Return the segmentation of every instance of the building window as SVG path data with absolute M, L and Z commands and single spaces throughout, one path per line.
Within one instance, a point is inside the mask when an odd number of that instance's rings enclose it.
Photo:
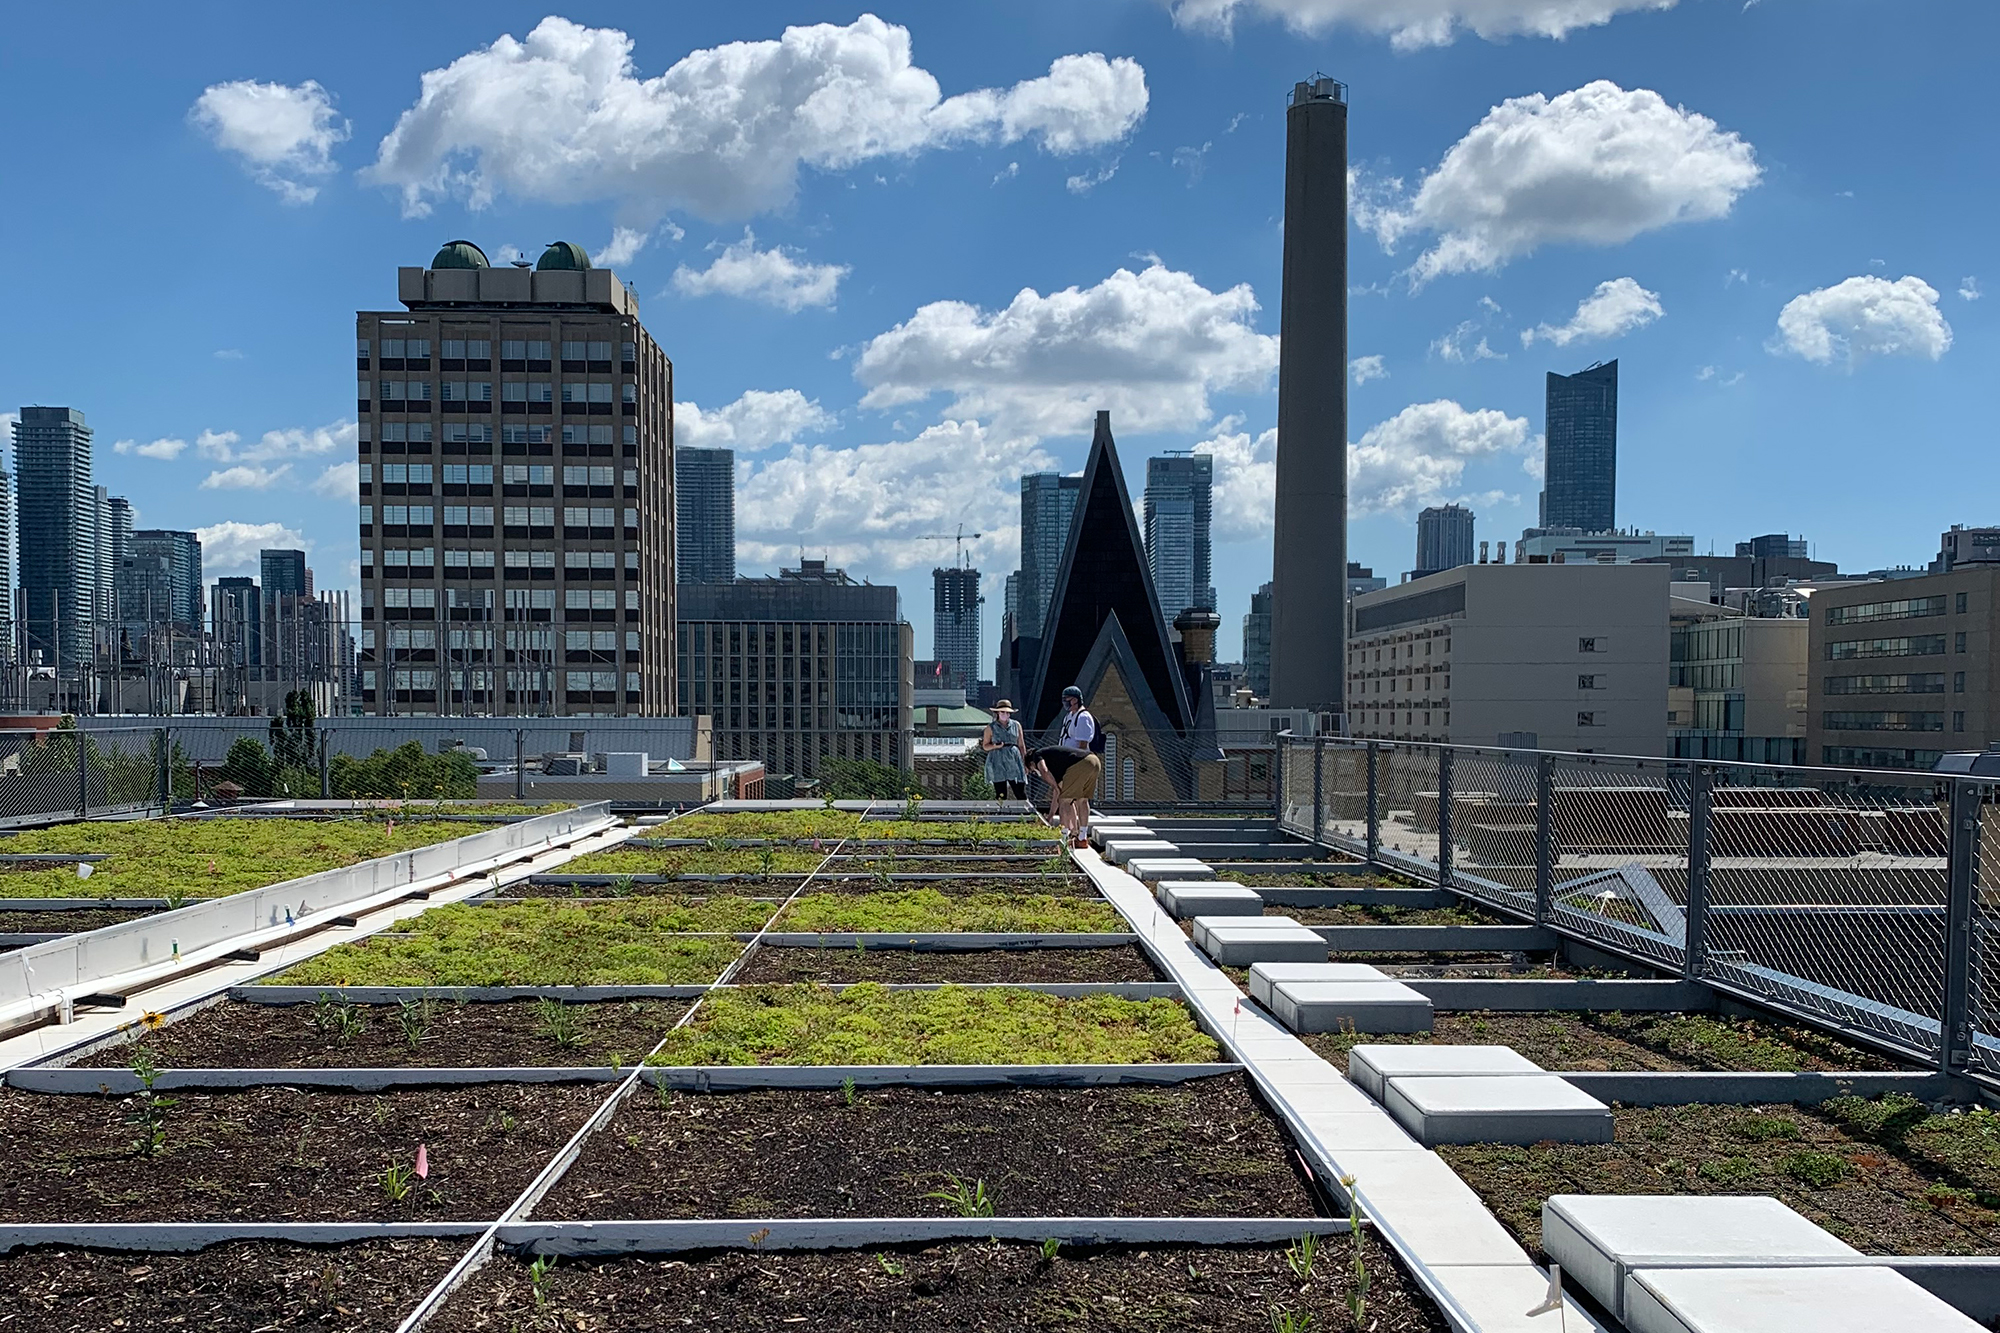
M 1943 712 L 1893 711 L 1829 711 L 1823 714 L 1823 725 L 1828 731 L 1944 731 Z
M 1577 727 L 1582 728 L 1598 727 L 1604 725 L 1601 719 L 1603 715 L 1599 712 L 1593 711 L 1583 712 L 1579 711 L 1577 715 Z
M 1828 660 L 1843 660 L 1856 658 L 1939 655 L 1945 653 L 1945 638 L 1942 634 L 1899 638 L 1841 641 L 1829 643 L 1827 647 Z M 1962 651 L 1963 634 L 1959 636 Z
M 1966 728 L 1965 722 L 1966 715 L 1964 711 L 1953 711 L 1953 722 L 1952 731 L 1960 733 L 1965 732 Z
M 1603 677 L 1598 674 L 1580 674 L 1577 678 L 1577 689 L 1582 690 L 1593 690 L 1602 688 Z
M 1961 631 L 1955 634 L 1954 652 L 1961 654 L 1967 652 L 1967 632 Z
M 1584 637 L 1579 639 L 1579 645 L 1578 652 L 1583 653 L 1598 653 L 1607 651 L 1607 641 L 1600 637 Z
M 1929 597 L 1910 598 L 1848 606 L 1828 606 L 1824 623 L 1830 625 L 1861 623 L 1869 621 L 1940 616 L 1945 614 L 1945 598 L 1941 595 Z
M 1956 613 L 1963 614 L 1967 612 L 1968 608 L 1968 594 L 1965 592 L 1960 592 L 1956 594 L 1955 608 Z
M 1954 673 L 1953 688 L 1953 693 L 1965 693 L 1966 673 L 1962 671 Z

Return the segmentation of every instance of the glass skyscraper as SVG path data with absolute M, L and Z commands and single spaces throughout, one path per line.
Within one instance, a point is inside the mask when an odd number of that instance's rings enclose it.
M 1415 574 L 1420 575 L 1439 572 L 1474 563 L 1475 515 L 1467 508 L 1454 503 L 1423 509 L 1418 516 L 1417 548 Z
M 1039 638 L 1043 633 L 1044 621 L 1080 491 L 1082 477 L 1043 473 L 1021 477 L 1021 545 L 1016 632 L 1020 638 Z
M 1617 436 L 1617 364 L 1614 360 L 1568 376 L 1547 374 L 1545 418 L 1546 444 L 1542 528 L 1608 532 L 1616 528 L 1615 511 Z
M 733 449 L 684 447 L 676 451 L 675 465 L 677 520 L 676 529 L 678 579 L 684 584 L 728 584 L 736 578 L 734 531 L 734 453 Z
M 91 625 L 98 615 L 98 494 L 92 480 L 92 433 L 81 411 L 63 407 L 24 406 L 14 427 L 22 618 L 29 652 L 52 666 L 60 662 L 64 677 L 89 658 L 92 641 Z
M 1188 608 L 1214 609 L 1215 599 L 1211 570 L 1212 457 L 1205 454 L 1172 454 L 1148 459 L 1144 509 L 1144 543 L 1149 566 L 1160 600 L 1162 611 L 1169 619 Z

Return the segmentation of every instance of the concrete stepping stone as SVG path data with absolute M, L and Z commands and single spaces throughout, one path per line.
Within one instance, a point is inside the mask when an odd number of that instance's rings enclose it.
M 1195 917 L 1193 924 L 1193 942 L 1221 966 L 1249 966 L 1261 962 L 1325 962 L 1328 950 L 1325 942 L 1318 934 L 1289 917 Z
M 1265 902 L 1256 892 L 1238 883 L 1218 880 L 1162 880 L 1156 887 L 1156 897 L 1164 909 L 1177 919 L 1205 916 L 1229 916 L 1262 917 Z
M 1139 838 L 1107 839 L 1104 845 L 1105 858 L 1115 865 L 1124 865 L 1136 857 L 1169 858 L 1178 856 L 1180 849 L 1175 843 L 1148 836 Z
M 1152 882 L 1168 880 L 1213 880 L 1218 877 L 1213 867 L 1198 859 L 1182 857 L 1162 857 L 1147 855 L 1128 860 L 1124 867 L 1127 873 L 1143 881 Z
M 1502 1045 L 1457 1046 L 1449 1045 L 1388 1045 L 1362 1044 L 1349 1050 L 1348 1079 L 1379 1102 L 1385 1101 L 1387 1081 L 1393 1078 L 1538 1075 L 1547 1072 L 1512 1048 Z
M 1380 981 L 1292 981 L 1273 984 L 1267 1007 L 1287 1027 L 1298 1033 L 1353 1031 L 1365 1033 L 1423 1033 L 1432 1029 L 1433 1011 L 1430 999 L 1410 987 L 1392 979 Z
M 1775 1198 L 1760 1196 L 1690 1196 L 1560 1195 L 1547 1199 L 1542 1208 L 1543 1247 L 1548 1256 L 1617 1317 L 1623 1320 L 1630 1276 L 1635 1268 L 1700 1266 L 1704 1263 L 1778 1265 L 1787 1260 L 1834 1260 L 1859 1257 L 1860 1253 Z
M 1395 980 L 1375 966 L 1366 964 L 1321 962 L 1317 963 L 1258 963 L 1249 970 L 1247 989 L 1252 998 L 1270 1008 L 1272 985 L 1282 982 L 1391 982 Z
M 1625 1321 L 1631 1333 L 1767 1333 L 1771 1330 L 1808 1330 L 1819 1333 L 1975 1333 L 1983 1327 L 1892 1269 L 1881 1267 L 1746 1268 L 1641 1270 L 1632 1276 Z
M 1425 1147 L 1458 1144 L 1606 1143 L 1613 1140 L 1613 1122 L 1609 1107 L 1553 1074 L 1393 1078 L 1389 1080 L 1384 1105 L 1394 1119 Z

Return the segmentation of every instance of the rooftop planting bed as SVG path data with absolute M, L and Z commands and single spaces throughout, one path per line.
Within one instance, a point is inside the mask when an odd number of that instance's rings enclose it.
M 1127 927 L 1122 917 L 1103 899 L 1044 894 L 948 893 L 927 886 L 865 893 L 804 893 L 780 911 L 772 927 L 779 931 L 900 932 L 980 931 L 985 932 L 1124 932 Z
M 758 949 L 735 978 L 744 985 L 805 983 L 984 984 L 1153 982 L 1160 976 L 1138 945 L 1083 948 L 996 949 L 946 952 L 861 947 L 838 949 L 787 947 Z

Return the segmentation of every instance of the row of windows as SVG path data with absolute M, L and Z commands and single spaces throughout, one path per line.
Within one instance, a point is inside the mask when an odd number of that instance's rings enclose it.
M 1425 657 L 1432 657 L 1434 648 L 1439 654 L 1450 654 L 1450 643 L 1448 638 L 1436 641 L 1429 640 L 1427 636 L 1423 644 Z M 1417 655 L 1415 643 L 1409 643 L 1406 650 L 1399 650 L 1399 641 L 1390 645 L 1388 649 L 1391 661 L 1397 660 L 1400 654 L 1414 660 Z M 1376 645 L 1373 649 L 1373 661 L 1382 662 L 1383 648 Z M 1355 655 L 1358 660 L 1366 660 L 1367 648 L 1364 644 L 1363 650 Z
M 621 600 L 619 590 L 598 588 L 566 588 L 562 605 L 568 610 L 616 610 Z M 390 587 L 382 589 L 382 605 L 391 608 L 436 608 L 437 589 L 424 587 Z M 510 609 L 551 609 L 555 606 L 554 589 L 510 589 L 505 591 L 505 604 Z M 492 605 L 492 589 L 452 589 L 454 605 Z M 624 590 L 622 601 L 626 610 L 639 610 L 639 592 L 635 589 Z M 363 587 L 362 606 L 374 606 L 374 589 Z
M 609 528 L 618 526 L 619 511 L 611 507 L 566 506 L 562 508 L 563 526 Z M 436 507 L 429 505 L 382 505 L 382 523 L 387 526 L 430 526 L 435 522 Z M 504 525 L 551 527 L 555 524 L 555 506 L 504 506 L 501 511 Z M 489 506 L 445 506 L 446 523 L 492 524 L 493 508 Z M 636 528 L 639 523 L 637 508 L 626 508 L 623 512 L 623 527 Z M 360 507 L 360 523 L 365 526 L 374 524 L 374 506 L 364 505 Z M 485 518 L 470 517 L 482 513 Z
M 485 359 L 491 356 L 492 341 L 483 339 L 446 339 L 441 341 L 441 355 L 448 359 Z M 427 339 L 385 339 L 380 340 L 380 356 L 391 358 L 428 358 L 431 354 L 431 341 Z M 553 344 L 546 340 L 501 340 L 501 356 L 505 359 L 550 359 Z M 610 360 L 612 342 L 589 340 L 577 341 L 565 340 L 561 344 L 563 360 Z M 627 341 L 619 344 L 622 360 L 636 361 L 636 342 Z M 358 339 L 357 356 L 370 356 L 370 340 Z
M 365 402 L 372 397 L 383 402 L 419 403 L 433 401 L 487 403 L 495 401 L 492 384 L 488 382 L 440 382 L 434 396 L 431 381 L 385 380 L 358 382 L 358 397 Z M 636 384 L 625 384 L 564 382 L 559 387 L 549 382 L 503 382 L 499 402 L 551 403 L 558 400 L 567 404 L 624 402 L 636 404 Z
M 1942 595 L 1910 598 L 1848 606 L 1830 606 L 1826 608 L 1825 623 L 1829 625 L 1861 623 L 1882 620 L 1940 616 L 1946 614 L 1946 598 Z M 1963 609 L 1964 594 L 1960 594 L 1961 610 Z
M 1399 685 L 1407 684 L 1407 689 L 1400 692 L 1417 693 L 1416 677 L 1400 678 L 1387 677 L 1359 683 L 1358 693 L 1383 693 L 1382 687 L 1386 680 L 1390 693 L 1398 692 Z M 1429 692 L 1433 687 L 1433 679 L 1442 679 L 1442 689 L 1449 691 L 1450 687 L 1450 674 L 1445 674 L 1440 677 L 1424 676 L 1423 692 Z M 1373 689 L 1368 688 L 1372 682 Z
M 612 671 L 568 671 L 563 674 L 566 690 L 573 692 L 616 691 L 619 687 L 620 672 Z M 424 668 L 396 668 L 390 675 L 396 690 L 435 693 L 441 672 Z M 443 673 L 455 689 L 469 678 L 472 689 L 492 689 L 495 674 L 491 669 L 471 668 Z M 509 691 L 528 691 L 540 688 L 541 672 L 511 670 L 504 673 Z M 363 691 L 372 691 L 377 688 L 378 672 L 370 669 L 360 672 Z M 639 672 L 624 672 L 624 689 L 635 692 L 640 689 Z
M 400 484 L 430 486 L 440 474 L 444 484 L 492 485 L 495 479 L 495 464 L 442 464 L 441 469 L 430 463 L 384 463 L 380 467 L 380 479 L 386 485 Z M 621 483 L 621 470 L 612 466 L 567 466 L 562 467 L 562 483 L 566 486 L 610 486 Z M 503 484 L 549 485 L 555 483 L 554 465 L 502 464 L 498 473 Z M 375 475 L 372 463 L 361 463 L 359 475 L 360 483 L 371 483 Z M 622 485 L 638 485 L 638 469 L 622 468 Z
M 619 569 L 618 552 L 572 550 L 564 552 L 564 568 L 573 571 L 591 570 L 606 571 Z M 384 568 L 431 567 L 436 563 L 434 547 L 415 548 L 390 548 L 381 552 L 381 563 Z M 496 553 L 490 549 L 445 549 L 444 564 L 447 570 L 455 568 L 494 568 Z M 506 569 L 555 569 L 554 552 L 545 550 L 528 551 L 510 550 L 505 553 Z M 638 552 L 626 551 L 622 565 L 627 571 L 637 572 Z M 375 567 L 375 550 L 363 549 L 360 564 L 365 568 Z
M 1872 768 L 1910 769 L 1926 771 L 1933 770 L 1944 752 L 1937 750 L 1889 749 L 1858 747 L 1827 746 L 1822 748 L 1822 763 L 1834 766 Z
M 1842 660 L 1879 657 L 1941 655 L 1946 651 L 1944 634 L 1832 642 L 1827 645 L 1828 660 Z
M 1832 695 L 1914 693 L 1943 693 L 1945 689 L 1945 674 L 1941 672 L 1843 676 L 1825 677 L 1825 693 Z M 1956 673 L 1957 689 L 1962 693 L 1964 686 L 1964 672 Z
M 1918 711 L 1828 711 L 1823 714 L 1824 729 L 1835 731 L 1944 731 L 1944 712 Z
M 434 425 L 424 422 L 384 422 L 379 427 L 379 439 L 384 442 L 431 443 L 434 438 Z M 606 445 L 615 443 L 612 425 L 571 425 L 560 426 L 559 439 L 565 445 L 589 444 Z M 500 428 L 501 442 L 512 444 L 548 444 L 558 440 L 558 428 L 545 425 L 508 425 Z M 493 443 L 494 427 L 479 423 L 445 423 L 442 438 L 448 443 Z M 629 425 L 622 428 L 622 443 L 637 444 L 637 427 Z M 360 439 L 363 444 L 370 443 L 369 427 L 363 425 Z
M 511 650 L 553 651 L 558 632 L 551 629 L 506 629 L 503 636 L 492 627 L 453 627 L 444 632 L 430 626 L 394 626 L 383 637 L 391 650 L 425 651 L 439 649 L 441 639 L 449 650 L 494 650 L 499 643 Z M 620 631 L 603 629 L 566 629 L 559 633 L 565 650 L 611 652 L 619 650 Z M 373 627 L 362 628 L 360 649 L 371 653 L 377 649 L 378 631 Z M 624 650 L 635 654 L 641 650 L 639 631 L 623 631 Z

